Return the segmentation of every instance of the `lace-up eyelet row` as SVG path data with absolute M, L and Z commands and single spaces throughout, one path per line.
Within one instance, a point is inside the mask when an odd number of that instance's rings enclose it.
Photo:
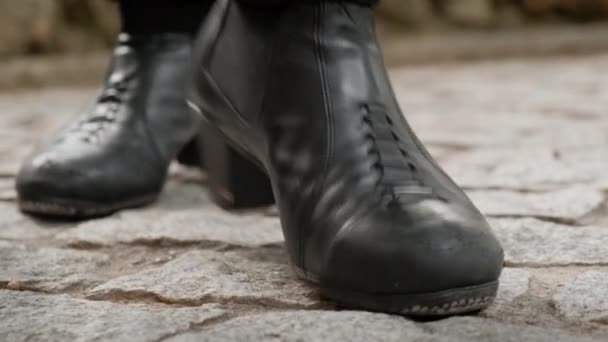
M 367 153 L 375 155 L 375 161 L 371 167 L 372 170 L 376 170 L 380 173 L 377 186 L 382 187 L 382 194 L 390 202 L 396 201 L 401 203 L 407 197 L 408 200 L 415 196 L 429 196 L 433 195 L 433 190 L 425 185 L 417 176 L 418 168 L 410 159 L 410 154 L 406 149 L 401 139 L 395 130 L 393 121 L 382 106 L 370 105 L 367 104 L 362 106 L 363 116 L 362 120 L 364 125 L 367 129 L 365 135 L 365 139 L 371 143 Z M 393 143 L 403 160 L 401 165 L 387 167 L 384 163 L 385 158 L 389 153 L 386 148 L 383 149 L 379 143 L 380 140 L 389 140 Z M 397 169 L 399 175 L 403 175 L 401 179 L 393 180 L 387 179 L 385 171 L 389 168 Z M 382 129 L 389 130 L 384 132 L 387 138 L 382 139 L 378 137 L 383 135 L 378 134 Z
M 110 124 L 116 120 L 119 109 L 120 110 L 124 92 L 127 90 L 127 84 L 124 79 L 117 81 L 109 82 L 99 96 L 90 115 L 86 116 L 76 124 L 72 131 L 76 133 L 86 133 L 80 137 L 84 141 L 88 143 L 97 143 L 100 139 L 100 135 L 105 129 Z

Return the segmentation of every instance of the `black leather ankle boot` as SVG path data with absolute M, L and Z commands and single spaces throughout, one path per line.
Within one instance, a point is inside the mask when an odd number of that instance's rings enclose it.
M 211 165 L 241 156 L 240 167 L 267 174 L 266 186 L 274 188 L 289 255 L 299 275 L 319 285 L 323 295 L 345 306 L 410 315 L 446 315 L 474 311 L 487 307 L 495 297 L 503 262 L 503 252 L 486 221 L 463 192 L 439 167 L 415 136 L 398 107 L 374 36 L 372 9 L 358 5 L 332 2 L 289 6 L 272 10 L 261 10 L 229 0 L 219 0 L 208 24 L 197 42 L 195 82 L 190 95 L 191 106 L 204 115 L 208 132 L 227 144 L 221 151 L 234 156 L 209 161 L 211 183 L 217 198 L 233 197 L 240 190 L 212 170 L 231 166 Z
M 155 199 L 161 190 L 165 180 L 169 163 L 175 158 L 178 151 L 200 131 L 200 118 L 188 109 L 185 98 L 185 86 L 191 63 L 192 42 L 188 35 L 174 34 L 159 34 L 140 36 L 121 34 L 113 54 L 113 59 L 102 90 L 93 105 L 47 141 L 43 142 L 25 162 L 17 178 L 17 186 L 20 207 L 23 211 L 35 214 L 81 218 L 108 214 L 120 209 L 147 204 Z M 196 149 L 191 142 L 188 155 L 183 154 L 181 159 L 190 163 L 199 163 Z

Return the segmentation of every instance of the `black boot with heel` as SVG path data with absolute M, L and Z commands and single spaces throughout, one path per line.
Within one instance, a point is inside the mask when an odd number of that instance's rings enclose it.
M 32 214 L 80 219 L 110 214 L 118 210 L 148 204 L 157 198 L 165 182 L 169 164 L 179 154 L 181 160 L 189 164 L 201 165 L 197 144 L 193 141 L 185 151 L 178 152 L 200 132 L 201 118 L 189 111 L 185 98 L 186 81 L 190 70 L 192 51 L 192 38 L 189 34 L 161 33 L 138 36 L 121 34 L 113 53 L 113 58 L 102 89 L 92 105 L 49 139 L 41 143 L 24 163 L 18 176 L 16 184 L 20 209 Z
M 262 8 L 228 0 L 218 0 L 196 44 L 194 81 L 189 97 L 191 104 L 205 119 L 216 155 L 205 160 L 215 196 L 222 204 L 234 202 L 244 194 L 250 194 L 248 202 L 270 202 L 271 187 L 279 209 L 287 247 L 292 263 L 301 277 L 318 284 L 323 295 L 348 307 L 419 316 L 449 315 L 475 311 L 488 307 L 495 297 L 503 262 L 503 252 L 486 221 L 460 188 L 443 172 L 413 133 L 397 104 L 374 34 L 372 8 L 354 3 L 314 1 L 271 8 Z M 257 189 L 244 188 L 237 175 L 252 174 L 260 180 Z

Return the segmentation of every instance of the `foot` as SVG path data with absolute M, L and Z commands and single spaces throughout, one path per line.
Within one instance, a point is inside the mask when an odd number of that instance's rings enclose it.
M 449 315 L 476 311 L 487 307 L 495 297 L 503 262 L 503 251 L 484 218 L 458 186 L 444 173 L 415 136 L 400 110 L 391 87 L 374 34 L 372 9 L 355 4 L 322 2 L 264 10 L 248 7 L 231 0 L 219 0 L 204 32 L 197 42 L 195 82 L 190 97 L 191 103 L 206 119 L 209 132 L 223 138 L 231 152 L 240 154 L 252 169 L 258 168 L 267 175 L 276 196 L 287 246 L 292 262 L 300 276 L 319 285 L 323 295 L 347 307 L 418 316 Z M 212 170 L 209 175 L 217 198 L 224 197 L 219 191 L 229 187 Z
M 168 166 L 180 149 L 200 131 L 200 118 L 189 111 L 184 97 L 185 81 L 191 62 L 191 37 L 179 34 L 159 34 L 133 37 L 122 33 L 113 54 L 112 62 L 103 87 L 94 104 L 48 140 L 38 146 L 34 152 L 24 163 L 17 179 L 17 187 L 20 209 L 33 214 L 79 218 L 105 215 L 124 208 L 139 206 L 155 201 L 166 179 Z M 195 158 L 184 156 L 181 158 L 192 163 L 198 162 Z

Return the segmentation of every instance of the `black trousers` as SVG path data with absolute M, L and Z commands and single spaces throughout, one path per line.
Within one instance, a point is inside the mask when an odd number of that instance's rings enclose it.
M 326 2 L 346 2 L 355 3 L 372 6 L 377 4 L 379 0 L 240 0 L 238 1 L 255 4 L 259 6 L 273 6 L 285 4 L 301 2 L 303 3 Z
M 145 6 L 142 6 L 142 1 L 134 0 L 118 0 L 122 3 L 130 4 L 134 6 L 139 4 L 139 8 L 145 10 L 146 7 L 155 7 L 160 5 L 176 7 L 183 7 L 193 3 L 201 3 L 212 4 L 215 0 L 147 0 Z M 255 4 L 259 6 L 272 6 L 300 2 L 321 2 L 325 1 L 332 2 L 345 2 L 358 3 L 364 5 L 373 5 L 377 4 L 379 0 L 237 0 L 240 1 Z
M 122 31 L 135 34 L 149 34 L 173 32 L 193 34 L 194 36 L 215 0 L 146 0 L 144 5 L 142 5 L 143 0 L 119 0 L 122 23 Z M 328 2 L 349 2 L 372 6 L 376 5 L 379 0 L 237 0 L 239 1 L 260 7 L 273 7 L 290 3 L 302 2 L 307 3 L 327 1 Z

